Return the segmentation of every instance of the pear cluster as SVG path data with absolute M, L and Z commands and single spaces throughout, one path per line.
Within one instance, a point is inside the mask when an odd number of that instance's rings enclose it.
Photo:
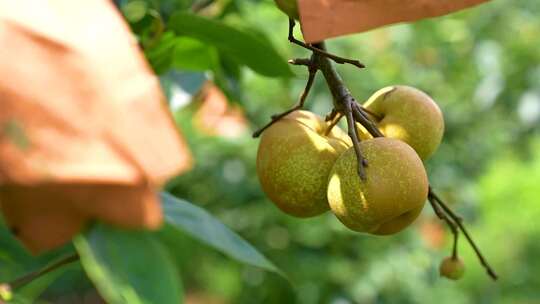
M 367 162 L 365 169 L 365 179 L 360 178 L 357 171 L 357 159 L 350 137 L 338 126 L 331 127 L 322 117 L 307 111 L 295 111 L 275 123 L 263 133 L 257 156 L 257 172 L 263 190 L 279 209 L 290 215 L 303 218 L 319 215 L 329 210 L 347 227 L 355 231 L 379 235 L 395 234 L 410 225 L 420 214 L 427 198 L 429 185 L 423 162 L 435 152 L 442 139 L 444 124 L 442 113 L 437 105 L 428 95 L 417 89 L 406 86 L 392 86 L 378 91 L 363 105 L 385 137 L 373 138 L 361 125 L 356 126 L 361 138 L 360 149 Z

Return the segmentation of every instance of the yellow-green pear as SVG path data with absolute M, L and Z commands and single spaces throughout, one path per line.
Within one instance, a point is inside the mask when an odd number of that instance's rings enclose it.
M 298 7 L 297 0 L 275 0 L 276 6 L 291 18 L 298 20 L 299 18 Z
M 433 99 L 425 93 L 413 87 L 399 85 L 384 88 L 373 94 L 363 106 L 372 114 L 371 118 L 375 119 L 380 130 L 386 137 L 398 139 L 407 143 L 417 152 L 421 159 L 426 160 L 436 151 L 441 142 L 444 131 L 444 120 L 443 115 L 440 109 Z M 367 133 L 364 128 L 360 128 L 361 137 L 365 138 Z
M 318 215 L 328 210 L 329 208 L 326 196 L 326 189 L 329 173 L 339 155 L 345 151 L 351 144 L 347 134 L 338 127 L 334 126 L 329 134 L 325 135 L 328 125 L 322 118 L 308 111 L 295 111 L 280 120 L 263 132 L 259 146 L 257 157 L 257 172 L 262 188 L 269 198 L 285 213 L 298 217 L 309 217 Z
M 365 140 L 360 143 L 361 152 L 369 165 L 365 168 L 366 180 L 360 179 L 357 172 L 357 159 L 353 148 L 350 148 L 340 156 L 334 165 L 330 173 L 327 193 L 330 207 L 332 211 L 343 224 L 352 230 L 379 235 L 387 235 L 396 233 L 402 230 L 412 223 L 420 213 L 425 203 L 428 193 L 428 181 L 426 172 L 421 160 L 415 151 L 404 142 L 394 139 L 384 137 Z
M 465 266 L 462 260 L 457 257 L 446 257 L 441 263 L 439 269 L 440 275 L 449 279 L 454 280 L 459 280 L 464 274 L 465 270 Z

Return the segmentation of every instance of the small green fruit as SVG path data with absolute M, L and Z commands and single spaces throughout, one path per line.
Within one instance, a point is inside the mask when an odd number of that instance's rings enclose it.
M 299 16 L 297 0 L 275 0 L 275 2 L 279 9 L 281 10 L 291 18 L 296 19 L 294 20 L 299 20 Z
M 444 119 L 441 110 L 431 97 L 414 87 L 398 85 L 384 88 L 373 94 L 364 105 L 367 110 L 373 114 L 379 128 L 386 137 L 398 139 L 403 141 L 410 145 L 418 154 L 422 160 L 427 160 L 437 149 L 441 142 L 444 131 Z M 366 137 L 367 132 L 360 127 L 361 137 Z
M 326 190 L 329 173 L 339 155 L 345 151 L 350 145 L 350 140 L 345 132 L 336 126 L 332 130 L 327 136 L 325 132 L 328 126 L 324 119 L 308 111 L 295 111 L 274 124 L 263 133 L 259 146 L 257 157 L 257 172 L 262 188 L 268 197 L 285 213 L 298 217 L 308 217 L 315 216 L 327 211 L 329 208 L 326 196 Z
M 465 267 L 463 262 L 460 258 L 446 257 L 441 263 L 439 269 L 440 275 L 449 279 L 454 280 L 458 280 L 463 277 L 465 271 Z
M 357 172 L 357 160 L 354 148 L 350 148 L 340 156 L 333 167 L 329 177 L 328 190 L 328 200 L 332 211 L 344 225 L 353 230 L 379 235 L 388 235 L 396 233 L 404 229 L 414 221 L 420 213 L 425 203 L 428 192 L 428 181 L 426 172 L 421 160 L 413 149 L 402 141 L 389 138 L 375 138 L 362 141 L 360 145 L 361 150 L 369 165 L 365 169 L 366 177 L 365 181 L 360 179 Z

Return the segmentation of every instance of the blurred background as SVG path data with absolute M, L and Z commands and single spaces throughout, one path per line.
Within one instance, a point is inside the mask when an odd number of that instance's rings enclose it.
M 196 9 L 188 0 L 142 1 L 115 1 L 137 35 L 151 64 L 160 76 L 176 121 L 188 141 L 197 164 L 192 171 L 173 180 L 166 187 L 168 191 L 206 209 L 245 238 L 291 277 L 291 283 L 272 273 L 241 265 L 185 236 L 184 242 L 167 242 L 174 250 L 186 293 L 186 303 L 328 303 L 337 304 L 362 303 L 540 303 L 540 223 L 540 34 L 540 2 L 536 0 L 498 0 L 476 8 L 441 18 L 393 26 L 328 41 L 327 46 L 332 53 L 361 60 L 369 68 L 362 70 L 349 66 L 339 66 L 338 70 L 358 100 L 365 100 L 378 89 L 392 84 L 406 84 L 422 89 L 437 101 L 445 114 L 446 130 L 441 148 L 427 163 L 431 183 L 452 208 L 462 215 L 469 230 L 500 278 L 497 282 L 491 281 L 464 240 L 459 243 L 459 252 L 468 268 L 462 281 L 454 282 L 438 277 L 438 264 L 450 253 L 452 236 L 427 205 L 419 220 L 401 234 L 388 237 L 376 237 L 347 231 L 330 212 L 312 219 L 296 219 L 282 213 L 266 198 L 259 185 L 254 169 L 258 142 L 250 134 L 269 120 L 270 115 L 283 111 L 295 103 L 307 80 L 307 71 L 299 66 L 291 68 L 295 76 L 271 78 L 260 76 L 225 55 L 198 51 L 193 56 L 214 56 L 219 69 L 198 65 L 196 60 L 164 64 L 163 35 L 157 43 L 153 34 L 156 24 L 155 11 L 164 22 L 175 10 L 188 8 L 241 29 L 246 29 L 269 41 L 284 58 L 308 57 L 310 53 L 287 42 L 287 19 L 270 1 L 240 0 L 201 1 Z M 85 293 L 92 302 L 92 287 L 75 264 L 42 297 L 44 302 L 82 303 Z M 320 74 L 307 101 L 307 108 L 321 115 L 331 111 L 331 97 Z M 2 268 L 2 276 L 19 269 Z

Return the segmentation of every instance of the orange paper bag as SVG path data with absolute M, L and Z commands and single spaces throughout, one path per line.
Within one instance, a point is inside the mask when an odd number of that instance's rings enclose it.
M 374 0 L 298 0 L 303 35 L 306 42 L 312 43 L 343 35 L 362 32 L 390 24 L 415 21 L 420 19 L 440 16 L 485 2 L 490 0 Z
M 0 206 L 6 222 L 16 236 L 30 249 L 36 253 L 64 244 L 90 220 L 97 219 L 119 226 L 131 228 L 158 228 L 162 220 L 161 210 L 156 191 L 169 178 L 188 169 L 191 164 L 190 155 L 170 116 L 157 78 L 152 72 L 140 51 L 135 38 L 112 3 L 105 0 L 58 1 L 0 0 L 0 113 Z

